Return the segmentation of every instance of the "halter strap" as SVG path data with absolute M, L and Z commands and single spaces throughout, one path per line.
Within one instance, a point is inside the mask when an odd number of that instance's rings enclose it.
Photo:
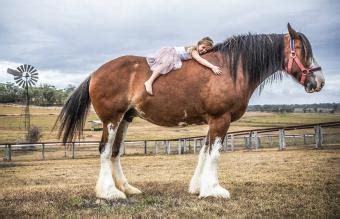
M 321 70 L 321 67 L 307 68 L 303 65 L 299 58 L 299 57 L 296 56 L 294 38 L 293 40 L 290 36 L 290 50 L 291 50 L 288 62 L 286 67 L 286 71 L 290 74 L 292 74 L 292 66 L 294 62 L 295 60 L 295 62 L 301 71 L 302 72 L 300 81 L 298 82 L 302 85 L 304 85 L 307 75 L 310 75 L 312 72 Z

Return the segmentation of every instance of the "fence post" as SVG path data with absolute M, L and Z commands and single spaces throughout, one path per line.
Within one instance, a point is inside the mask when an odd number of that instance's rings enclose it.
M 171 141 L 168 141 L 167 150 L 167 154 L 170 155 L 171 153 Z
M 9 144 L 5 146 L 5 156 L 4 160 L 7 161 L 11 161 L 12 151 L 12 149 L 10 144 Z
M 158 154 L 158 141 L 154 141 L 155 145 L 155 154 Z
M 178 142 L 178 153 L 180 156 L 181 152 L 181 139 L 179 139 Z
M 196 153 L 197 140 L 198 139 L 194 138 L 193 152 L 195 155 Z
M 223 147 L 223 151 L 227 151 L 228 149 L 228 135 L 227 132 L 224 138 Z
M 45 160 L 45 145 L 46 144 L 42 143 L 42 159 Z
M 67 148 L 66 144 L 68 143 L 65 143 L 64 148 L 64 157 L 68 156 L 67 155 Z
M 279 150 L 284 150 L 286 149 L 285 134 L 285 133 L 284 129 L 280 129 L 279 132 Z
M 148 141 L 144 140 L 144 154 L 147 154 L 147 142 Z
M 257 131 L 253 132 L 253 138 L 255 142 L 255 149 L 258 150 L 260 142 L 259 143 L 259 138 L 257 132 L 255 132 Z
M 75 144 L 76 143 L 72 142 L 72 159 L 75 159 Z
M 322 126 L 318 125 L 314 127 L 315 133 L 315 148 L 318 149 L 322 147 L 322 132 L 321 127 Z
M 185 138 L 182 143 L 183 147 L 183 153 L 187 152 L 186 151 L 186 147 L 187 141 Z
M 303 134 L 304 144 L 305 146 L 307 143 L 306 134 Z
M 232 133 L 230 136 L 230 141 L 231 151 L 234 151 L 234 136 Z

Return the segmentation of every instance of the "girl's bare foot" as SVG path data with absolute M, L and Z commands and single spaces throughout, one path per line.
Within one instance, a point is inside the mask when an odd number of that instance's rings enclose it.
M 145 88 L 146 90 L 149 95 L 153 95 L 152 86 L 147 80 L 145 83 L 144 82 Z

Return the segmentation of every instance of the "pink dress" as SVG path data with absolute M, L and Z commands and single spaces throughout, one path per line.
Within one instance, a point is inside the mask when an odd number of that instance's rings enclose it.
M 181 68 L 183 60 L 187 60 L 192 58 L 189 52 L 186 51 L 185 47 L 163 47 L 165 48 L 161 48 L 159 52 L 157 53 L 155 57 L 147 57 L 147 62 L 153 72 L 157 72 L 161 74 L 166 74 L 172 70 L 176 70 Z

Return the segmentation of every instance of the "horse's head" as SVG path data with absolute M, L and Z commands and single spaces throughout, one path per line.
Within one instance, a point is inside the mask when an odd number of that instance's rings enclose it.
M 289 33 L 285 35 L 284 40 L 285 49 L 284 50 L 284 61 L 285 69 L 288 74 L 292 75 L 299 83 L 305 87 L 306 92 L 311 93 L 320 91 L 325 84 L 325 80 L 320 67 L 316 62 L 314 58 L 311 46 L 308 40 L 304 34 L 296 32 L 288 22 L 288 31 Z

